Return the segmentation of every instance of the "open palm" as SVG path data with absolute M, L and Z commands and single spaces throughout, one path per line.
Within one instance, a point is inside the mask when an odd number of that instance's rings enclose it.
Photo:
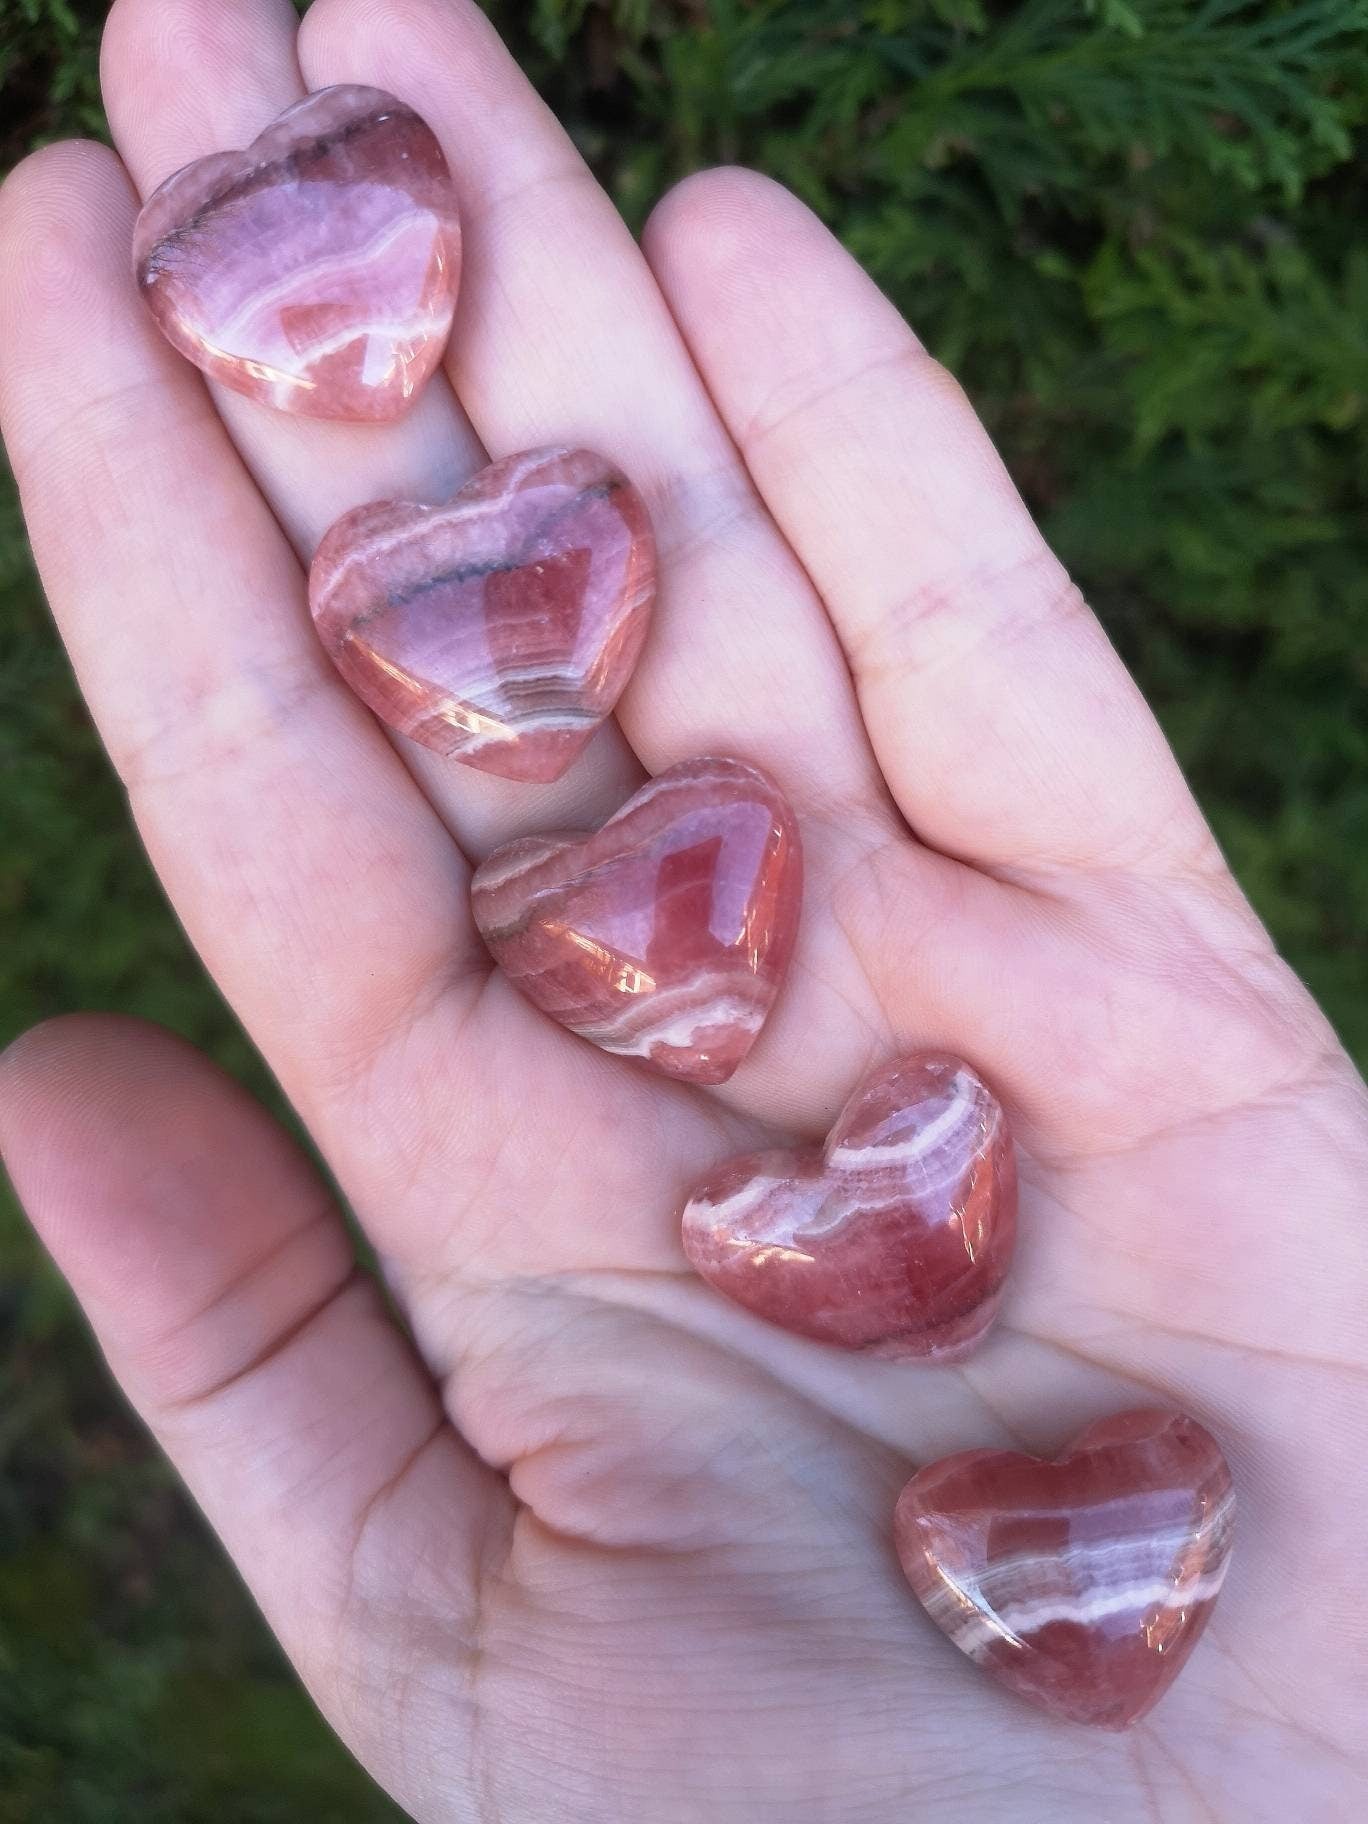
M 176 910 L 324 1153 L 383 1262 L 409 1334 L 396 1324 L 307 1163 L 254 1105 L 175 1039 L 126 1021 L 64 1020 L 19 1041 L 4 1062 L 0 1122 L 14 1177 L 125 1385 L 200 1499 L 327 1716 L 386 1787 L 420 1820 L 887 1820 L 918 1799 L 953 1819 L 1343 1819 L 1362 1796 L 1368 1660 L 1360 1596 L 1368 1376 L 1368 1112 L 1361 1082 L 1234 886 L 1145 705 L 1020 505 L 962 395 L 820 225 L 790 195 L 746 172 L 707 173 L 664 199 L 640 251 L 474 7 L 463 0 L 317 0 L 298 32 L 288 0 L 117 0 L 106 39 L 106 99 L 119 151 L 58 145 L 18 169 L 0 200 L 0 405 L 40 564 L 78 671 Z M 520 788 L 391 744 L 339 683 L 308 625 L 303 564 L 336 514 L 381 495 L 444 496 L 489 457 L 549 442 L 583 442 L 620 463 L 652 506 L 663 588 L 648 652 L 612 726 L 555 788 Z M 445 142 L 467 222 L 467 273 L 448 368 L 400 427 L 356 429 L 286 420 L 205 387 L 156 337 L 127 269 L 135 199 L 188 159 L 244 142 L 307 87 L 375 83 L 415 105 Z M 1228 1447 L 1243 1503 L 1235 1565 L 1212 1626 L 1173 1696 L 1126 1739 L 1054 1724 L 991 1688 L 925 1621 L 898 1573 L 889 1533 L 894 1495 L 916 1461 L 981 1442 L 1050 1450 L 1099 1413 L 1155 1400 L 1192 1410 Z M 666 764 L 719 751 L 765 764 L 798 808 L 809 869 L 794 970 L 753 1056 L 720 1092 L 692 1091 L 595 1052 L 536 1014 L 492 971 L 468 920 L 469 865 L 513 833 L 595 822 Z M 724 1305 L 686 1272 L 675 1223 L 681 1192 L 717 1159 L 772 1135 L 819 1134 L 866 1067 L 922 1043 L 964 1053 L 1004 1096 L 1022 1148 L 1022 1239 L 1001 1323 L 960 1368 L 892 1367 L 797 1342 Z

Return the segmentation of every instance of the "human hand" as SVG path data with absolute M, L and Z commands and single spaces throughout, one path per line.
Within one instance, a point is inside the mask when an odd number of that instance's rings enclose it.
M 307 86 L 372 82 L 413 103 L 443 138 L 463 201 L 468 261 L 448 371 L 401 426 L 355 429 L 282 418 L 205 386 L 157 337 L 128 273 L 135 197 L 118 159 L 91 145 L 49 148 L 16 171 L 0 199 L 0 411 L 53 610 L 178 915 L 313 1134 L 382 1260 L 413 1340 L 396 1327 L 308 1164 L 255 1106 L 177 1040 L 125 1020 L 67 1019 L 20 1040 L 0 1073 L 0 1131 L 16 1182 L 125 1387 L 205 1508 L 321 1707 L 361 1760 L 418 1820 L 885 1820 L 919 1799 L 950 1819 L 1345 1818 L 1362 1786 L 1365 1651 L 1361 1622 L 1368 1104 L 1348 1059 L 1240 896 L 1139 694 L 1031 524 L 961 394 L 819 224 L 776 185 L 738 171 L 692 178 L 660 204 L 640 252 L 473 5 L 317 0 L 299 31 L 287 0 L 117 0 L 106 41 L 106 99 L 123 166 L 143 195 L 186 160 L 245 141 Z M 643 488 L 658 532 L 664 585 L 649 648 L 618 717 L 559 786 L 533 792 L 392 745 L 342 687 L 308 623 L 303 565 L 336 514 L 384 494 L 444 495 L 485 459 L 553 440 L 602 449 Z M 1122 1740 L 1055 1724 L 991 1688 L 923 1619 L 892 1555 L 892 1501 L 913 1463 L 975 1443 L 1051 1449 L 1097 1414 L 1154 1400 L 1192 1410 L 1229 1449 L 1242 1501 L 1232 1576 L 1177 1693 Z M 721 1091 L 693 1092 L 602 1055 L 547 1022 L 492 973 L 467 914 L 469 865 L 513 833 L 597 820 L 664 765 L 717 750 L 765 764 L 799 810 L 809 871 L 792 976 L 752 1057 Z M 922 1043 L 967 1055 L 1007 1101 L 1022 1150 L 1022 1240 L 1002 1319 L 985 1347 L 958 1368 L 900 1368 L 806 1346 L 721 1303 L 684 1270 L 675 1206 L 701 1170 L 774 1134 L 818 1133 L 866 1067 Z

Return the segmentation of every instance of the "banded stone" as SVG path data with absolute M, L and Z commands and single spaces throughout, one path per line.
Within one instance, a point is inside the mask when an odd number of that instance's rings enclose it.
M 549 448 L 506 458 L 479 472 L 453 499 L 439 507 L 404 501 L 375 502 L 342 516 L 324 536 L 310 570 L 310 606 L 323 644 L 355 693 L 388 725 L 446 757 L 510 778 L 541 783 L 558 778 L 613 709 L 645 640 L 655 591 L 654 545 L 644 503 L 629 482 L 602 458 L 586 450 Z
M 594 834 L 563 833 L 520 839 L 495 852 L 475 873 L 471 890 L 473 913 L 486 943 L 510 980 L 538 1007 L 584 1038 L 612 1053 L 640 1059 L 669 1076 L 712 1085 L 727 1080 L 750 1050 L 778 993 L 796 935 L 801 895 L 801 853 L 796 818 L 776 784 L 761 770 L 736 759 L 708 757 L 680 763 L 651 780 Z
M 173 174 L 148 200 L 135 223 L 134 256 L 136 278 L 161 330 L 177 350 L 217 382 L 283 411 L 319 418 L 358 421 L 394 419 L 405 411 L 440 361 L 453 320 L 460 268 L 460 232 L 454 190 L 442 151 L 432 131 L 413 110 L 377 89 L 347 85 L 317 91 L 281 114 L 248 148 L 204 157 Z
M 1091 1424 L 1052 1464 L 1018 1453 L 973 1449 L 936 1462 L 912 1477 L 897 1503 L 894 1538 L 904 1571 L 927 1613 L 963 1652 L 1022 1696 L 1063 1719 L 1119 1731 L 1144 1716 L 1177 1676 L 1205 1626 L 1228 1566 L 1235 1498 L 1228 1466 L 1214 1438 L 1190 1416 L 1143 1408 Z
M 850 1096 L 822 1149 L 770 1150 L 731 1159 L 693 1189 L 682 1214 L 683 1244 L 690 1263 L 712 1287 L 766 1320 L 808 1338 L 892 1359 L 953 1360 L 978 1344 L 996 1314 L 1014 1247 L 1017 1201 L 1015 1155 L 1002 1107 L 970 1066 L 948 1054 L 924 1052 L 901 1056 L 871 1072 Z

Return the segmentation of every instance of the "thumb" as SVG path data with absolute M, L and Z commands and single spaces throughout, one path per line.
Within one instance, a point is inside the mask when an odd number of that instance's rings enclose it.
M 0 1148 L 30 1218 L 77 1295 L 120 1384 L 167 1451 L 231 1554 L 318 1703 L 363 1760 L 399 1797 L 417 1798 L 403 1764 L 402 1729 L 386 1712 L 391 1693 L 412 1675 L 416 1643 L 439 1632 L 453 1678 L 470 1639 L 485 1535 L 506 1519 L 507 1487 L 472 1455 L 446 1420 L 436 1389 L 357 1260 L 340 1214 L 305 1156 L 251 1098 L 190 1046 L 160 1029 L 127 1019 L 76 1015 L 33 1029 L 0 1058 Z

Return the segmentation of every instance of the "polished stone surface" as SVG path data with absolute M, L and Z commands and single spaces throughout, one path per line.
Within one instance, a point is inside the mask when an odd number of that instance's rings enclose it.
M 675 765 L 647 784 L 594 834 L 555 834 L 517 840 L 494 853 L 476 872 L 471 888 L 474 916 L 486 943 L 509 978 L 538 1008 L 609 1052 L 641 1059 L 666 1075 L 711 1085 L 728 1079 L 750 1049 L 777 995 L 796 936 L 801 896 L 801 853 L 796 819 L 776 784 L 759 769 L 729 758 L 701 758 Z
M 379 89 L 343 85 L 318 91 L 283 113 L 249 147 L 204 158 L 179 170 L 152 195 L 138 217 L 133 241 L 136 278 L 162 331 L 178 350 L 214 380 L 278 409 L 312 417 L 358 421 L 391 419 L 402 414 L 439 363 L 452 324 L 460 267 L 460 232 L 451 177 L 435 135 L 413 111 Z
M 646 634 L 655 590 L 655 550 L 645 506 L 635 488 L 603 458 L 581 449 L 548 449 L 509 457 L 479 472 L 454 498 L 440 507 L 392 500 L 359 507 L 336 522 L 324 537 L 310 571 L 310 605 L 320 637 L 351 688 L 391 727 L 443 755 L 509 778 L 545 783 L 561 774 L 611 711 L 630 676 Z
M 977 1345 L 997 1311 L 1016 1236 L 1017 1180 L 1013 1145 L 1000 1104 L 971 1067 L 949 1054 L 922 1052 L 899 1057 L 870 1073 L 847 1100 L 823 1148 L 760 1152 L 732 1159 L 694 1188 L 683 1212 L 684 1251 L 699 1274 L 720 1292 L 782 1328 L 837 1346 L 894 1359 L 954 1359 Z
M 1089 1426 L 1054 1463 L 1007 1451 L 970 1450 L 929 1465 L 909 1481 L 896 1506 L 895 1541 L 905 1573 L 931 1618 L 978 1665 L 1057 1718 L 1122 1730 L 1147 1712 L 1178 1674 L 1204 1627 L 1224 1576 L 1231 1546 L 1234 1496 L 1229 1470 L 1217 1442 L 1193 1419 L 1171 1412 L 1143 1408 Z

